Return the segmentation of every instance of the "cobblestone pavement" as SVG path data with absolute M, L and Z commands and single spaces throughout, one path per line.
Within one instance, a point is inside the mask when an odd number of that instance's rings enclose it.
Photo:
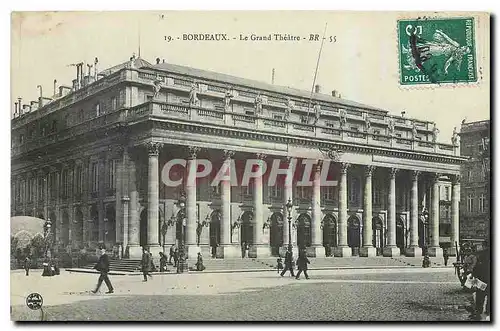
M 77 274 L 64 272 L 57 277 L 41 277 L 38 272 L 26 277 L 21 273 L 11 273 L 11 316 L 13 320 L 41 320 L 41 311 L 30 311 L 25 304 L 25 297 L 32 292 L 38 292 L 44 297 L 44 319 L 50 320 L 115 321 L 119 320 L 140 321 L 189 321 L 194 320 L 207 321 L 264 320 L 272 321 L 295 320 L 346 320 L 449 321 L 466 320 L 468 315 L 464 308 L 470 295 L 462 291 L 453 270 L 441 268 L 426 269 L 320 270 L 310 272 L 311 279 L 296 280 L 287 276 L 282 278 L 275 272 L 219 274 L 208 274 L 156 275 L 149 282 L 142 282 L 140 276 L 110 276 L 116 292 L 107 296 L 104 283 L 100 294 L 91 294 L 89 290 L 94 287 L 98 276 L 90 274 Z

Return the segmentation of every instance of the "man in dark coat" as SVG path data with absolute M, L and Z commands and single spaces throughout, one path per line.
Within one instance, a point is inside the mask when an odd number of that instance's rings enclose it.
M 449 257 L 447 249 L 444 249 L 443 252 L 444 265 L 447 266 L 448 261 Z
M 97 293 L 103 281 L 105 282 L 107 287 L 108 287 L 108 292 L 106 292 L 106 294 L 110 294 L 114 292 L 114 290 L 108 276 L 109 268 L 109 258 L 107 254 L 106 253 L 105 249 L 101 249 L 101 255 L 99 258 L 98 262 L 95 266 L 94 269 L 95 269 L 100 272 L 100 277 L 99 277 L 96 289 L 91 292 L 96 293 Z
M 150 275 L 151 261 L 151 257 L 149 253 L 146 248 L 143 248 L 143 252 L 141 262 L 141 270 L 143 274 L 144 280 L 143 278 L 143 282 L 147 282 L 147 276 L 152 277 L 151 273 Z
M 280 275 L 283 277 L 287 270 L 289 270 L 292 277 L 294 277 L 293 262 L 293 255 L 291 247 L 289 246 L 285 254 L 285 265 Z
M 163 272 L 168 271 L 167 267 L 167 258 L 163 252 L 159 252 L 160 258 L 160 272 Z
M 490 278 L 490 249 L 486 248 L 477 254 L 477 261 L 472 272 L 472 276 L 487 284 L 486 289 L 482 290 L 477 288 L 476 294 L 475 307 L 474 319 L 480 319 L 483 312 L 483 308 L 485 299 L 487 300 L 485 312 L 486 316 L 490 314 L 490 291 L 491 287 Z
M 168 263 L 171 264 L 172 264 L 172 260 L 175 256 L 175 251 L 176 247 L 175 244 L 172 244 L 171 248 L 170 246 L 169 259 Z
M 26 276 L 29 276 L 29 270 L 31 266 L 31 261 L 29 257 L 30 256 L 27 256 L 24 261 L 24 267 L 26 274 Z
M 307 273 L 308 266 L 306 265 L 310 263 L 310 262 L 307 257 L 306 254 L 305 250 L 301 250 L 299 253 L 299 256 L 297 260 L 298 269 L 298 273 L 297 274 L 296 279 L 299 279 L 301 273 L 304 272 L 306 279 L 309 279 L 309 277 Z

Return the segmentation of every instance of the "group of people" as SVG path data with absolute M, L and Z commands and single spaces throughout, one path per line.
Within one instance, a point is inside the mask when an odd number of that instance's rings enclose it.
M 294 270 L 294 261 L 293 257 L 292 248 L 289 246 L 285 254 L 284 267 L 282 263 L 281 256 L 278 260 L 278 270 L 283 269 L 280 275 L 283 277 L 287 271 L 290 271 L 290 275 L 294 278 L 299 279 L 302 272 L 304 273 L 306 279 L 309 279 L 309 276 L 307 272 L 308 268 L 308 264 L 310 264 L 310 260 L 307 258 L 306 251 L 304 248 L 299 249 L 298 256 L 296 263 L 298 271 L 295 277 Z

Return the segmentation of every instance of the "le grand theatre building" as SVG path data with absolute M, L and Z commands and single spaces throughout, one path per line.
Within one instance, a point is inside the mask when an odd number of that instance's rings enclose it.
M 420 256 L 423 248 L 432 256 L 441 256 L 443 245 L 459 242 L 460 166 L 463 162 L 456 139 L 449 144 L 437 142 L 437 129 L 434 123 L 405 116 L 394 116 L 384 110 L 343 99 L 336 91 L 324 95 L 317 86 L 312 96 L 309 92 L 157 61 L 152 64 L 141 58 L 133 58 L 106 70 L 83 73 L 83 66 L 78 67 L 72 86 L 54 86 L 53 96 L 43 96 L 32 102 L 16 101 L 12 128 L 12 215 L 26 215 L 52 220 L 56 248 L 93 250 L 100 245 L 119 250 L 123 257 L 136 258 L 141 256 L 141 247 L 148 247 L 153 254 L 183 239 L 190 259 L 199 253 L 225 258 L 240 257 L 242 243 L 249 244 L 249 257 L 265 257 L 280 254 L 289 245 L 305 248 L 309 256 Z M 444 184 L 451 189 L 449 222 L 440 223 L 441 190 Z M 199 160 L 209 160 L 213 170 L 187 185 L 186 174 L 204 170 Z M 236 173 L 237 185 L 226 180 L 211 186 L 221 167 Z M 265 175 L 251 178 L 245 186 L 241 184 L 247 166 L 253 171 L 266 168 Z M 279 161 L 280 170 L 275 183 L 269 183 L 274 161 Z M 322 173 L 337 184 L 323 186 Z M 185 160 L 183 164 L 165 167 L 171 160 Z M 304 170 L 311 186 L 296 185 L 304 179 Z M 179 185 L 165 185 L 170 180 L 182 179 Z M 447 228 L 445 244 L 440 226 Z M 249 166 L 249 159 L 259 161 Z

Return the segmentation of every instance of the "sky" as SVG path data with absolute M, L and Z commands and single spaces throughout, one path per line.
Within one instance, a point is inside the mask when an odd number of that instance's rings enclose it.
M 67 65 L 79 62 L 93 63 L 96 56 L 99 60 L 99 71 L 127 60 L 135 53 L 153 64 L 157 57 L 171 63 L 224 73 L 270 83 L 273 67 L 275 71 L 275 84 L 311 91 L 321 42 L 299 41 L 245 41 L 240 38 L 253 34 L 263 36 L 276 33 L 307 37 L 311 34 L 322 35 L 326 25 L 326 38 L 321 55 L 316 80 L 323 93 L 330 94 L 333 89 L 339 91 L 343 98 L 384 109 L 398 116 L 403 110 L 408 117 L 436 122 L 440 131 L 438 141 L 449 143 L 454 126 L 459 127 L 465 117 L 467 122 L 490 119 L 489 17 L 479 13 L 452 13 L 448 16 L 475 16 L 475 41 L 479 81 L 474 84 L 403 87 L 399 84 L 399 66 L 397 32 L 397 19 L 421 17 L 425 13 L 397 12 L 364 12 L 220 11 L 167 11 L 163 12 L 29 12 L 12 14 L 11 67 L 11 113 L 18 96 L 25 102 L 38 99 L 37 85 L 43 85 L 44 96 L 52 95 L 54 78 L 59 84 L 70 85 L 76 74 L 76 69 Z M 229 41 L 183 41 L 183 35 L 192 33 L 214 34 L 226 33 Z M 174 38 L 170 42 L 165 40 L 165 36 Z

